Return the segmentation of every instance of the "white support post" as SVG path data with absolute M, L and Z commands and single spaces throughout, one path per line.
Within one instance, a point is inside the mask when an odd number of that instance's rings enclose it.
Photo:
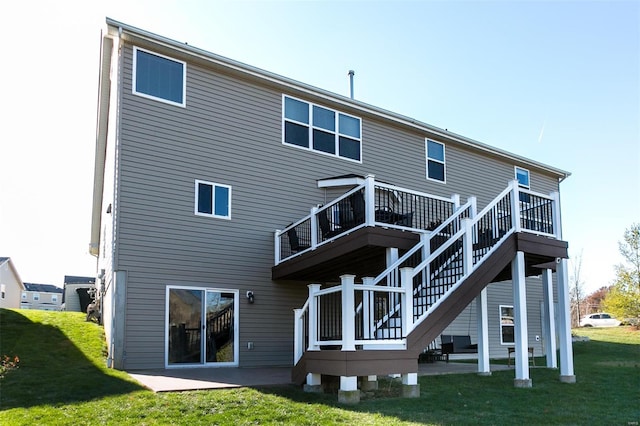
M 320 290 L 321 284 L 308 284 L 309 292 L 309 314 L 308 323 L 309 329 L 308 333 L 309 339 L 308 345 L 308 350 L 319 350 L 317 331 L 318 330 L 319 316 L 320 311 L 318 306 L 319 302 L 315 296 L 315 294 Z
M 338 391 L 338 402 L 345 404 L 357 404 L 360 400 L 360 392 L 357 388 L 357 376 L 340 376 L 340 387 Z
M 310 245 L 312 249 L 315 249 L 318 243 L 318 223 L 317 216 L 318 208 L 319 207 L 315 206 L 311 208 L 310 215 L 310 233 L 311 231 L 310 239 Z
M 518 251 L 515 256 L 512 262 L 513 295 L 514 299 L 514 323 L 515 345 L 515 356 L 516 376 L 514 382 L 515 387 L 531 387 L 532 385 L 529 373 L 529 362 L 527 322 L 526 301 L 525 264 L 524 252 Z
M 420 387 L 418 383 L 418 377 L 417 373 L 407 373 L 402 375 L 402 396 L 406 398 L 420 398 Z
M 512 183 L 511 209 L 512 211 L 512 226 L 515 232 L 521 232 L 520 207 L 519 184 L 517 180 L 513 180 Z
M 560 196 L 559 192 L 555 191 L 550 194 L 553 199 L 552 212 L 552 222 L 554 234 L 558 240 L 562 239 L 561 209 L 560 202 Z
M 301 358 L 304 352 L 303 346 L 304 342 L 304 334 L 303 332 L 304 322 L 302 319 L 302 309 L 294 309 L 294 365 L 296 365 Z
M 477 213 L 477 198 L 474 196 L 472 196 L 468 198 L 468 202 L 470 203 L 470 213 L 469 217 L 473 219 L 474 218 L 476 217 Z
M 374 322 L 373 307 L 375 306 L 374 301 L 374 296 L 373 292 L 367 290 L 363 292 L 362 301 L 363 327 L 363 333 L 365 339 L 372 339 L 375 327 Z M 366 286 L 371 286 L 373 282 L 374 278 L 372 277 L 363 277 L 362 279 L 363 283 L 362 284 Z
M 422 285 L 420 292 L 417 296 L 421 298 L 424 297 L 426 298 L 426 289 L 429 285 L 430 269 L 430 264 L 427 264 L 422 273 L 422 277 L 421 281 Z M 430 240 L 428 235 L 424 233 L 420 234 L 420 239 L 422 246 L 422 260 L 427 259 L 430 255 Z
M 346 274 L 341 276 L 342 298 L 342 351 L 355 351 L 355 319 L 354 306 L 355 302 L 354 283 L 355 275 L 350 275 Z
M 452 202 L 454 206 L 454 211 L 458 210 L 460 206 L 460 195 L 458 194 L 453 194 L 451 198 Z
M 485 287 L 476 298 L 477 324 L 478 361 L 478 374 L 483 375 L 491 375 L 490 365 L 489 344 L 488 319 L 487 289 Z
M 321 393 L 323 392 L 321 380 L 321 374 L 315 373 L 308 373 L 306 377 L 306 382 L 303 388 L 304 392 L 313 393 Z
M 275 232 L 274 237 L 274 259 L 275 265 L 279 264 L 281 259 L 280 240 L 279 236 L 281 232 L 278 228 Z
M 574 374 L 570 312 L 570 296 L 569 292 L 567 259 L 557 259 L 557 270 L 558 308 L 559 343 L 560 349 L 560 381 L 567 383 L 575 383 L 576 379 Z
M 555 313 L 553 295 L 552 272 L 549 268 L 542 271 L 543 301 L 544 310 L 543 325 L 543 338 L 546 360 L 546 364 L 548 368 L 557 368 L 557 362 L 555 324 Z
M 340 376 L 340 390 L 349 392 L 350 391 L 356 391 L 357 389 L 357 376 Z
M 472 220 L 466 218 L 462 220 L 462 225 L 465 231 L 463 238 L 463 271 L 465 276 L 469 274 L 473 266 L 473 231 Z
M 366 226 L 374 226 L 375 220 L 375 176 L 370 174 L 365 177 L 365 222 Z
M 403 315 L 403 322 L 402 326 L 403 332 L 403 337 L 406 338 L 412 329 L 413 325 L 413 281 L 412 276 L 413 268 L 407 267 L 400 269 L 400 274 L 401 276 L 400 283 L 404 291 L 401 293 L 401 304 Z

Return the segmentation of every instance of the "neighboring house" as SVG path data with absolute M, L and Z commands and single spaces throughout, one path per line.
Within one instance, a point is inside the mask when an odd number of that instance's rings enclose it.
M 64 280 L 63 305 L 63 310 L 68 311 L 82 312 L 86 313 L 88 305 L 91 303 L 92 299 L 90 295 L 91 291 L 95 289 L 96 277 L 72 276 L 65 275 Z
M 0 308 L 9 308 L 16 309 L 20 308 L 21 293 L 26 289 L 21 279 L 12 261 L 9 257 L 0 257 Z
M 25 289 L 21 295 L 21 308 L 26 309 L 35 309 L 53 311 L 61 310 L 63 295 L 63 289 L 54 285 L 44 284 L 24 283 Z
M 557 367 L 556 340 L 560 347 L 561 380 L 573 381 L 566 270 L 567 244 L 561 237 L 559 186 L 569 173 L 427 124 L 107 19 L 107 31 L 102 39 L 94 191 L 90 250 L 98 259 L 103 320 L 111 365 L 119 370 L 183 367 L 248 367 L 293 365 L 293 381 L 317 387 L 322 374 L 341 376 L 341 392 L 347 397 L 356 391 L 357 377 L 401 373 L 409 394 L 415 391 L 419 355 L 427 349 L 439 349 L 441 334 L 462 334 L 478 345 L 478 371 L 489 374 L 489 357 L 507 357 L 509 347 L 515 347 L 517 386 L 529 386 L 528 347 L 538 356 L 546 354 L 548 367 Z

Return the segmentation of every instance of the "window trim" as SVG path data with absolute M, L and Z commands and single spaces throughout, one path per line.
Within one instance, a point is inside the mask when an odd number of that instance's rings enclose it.
M 425 155 L 426 175 L 426 179 L 430 181 L 446 184 L 447 167 L 446 164 L 446 145 L 433 139 L 425 138 Z M 443 165 L 443 180 L 436 179 L 429 177 L 429 160 Z M 443 160 L 432 158 L 429 157 L 428 146 L 430 141 L 431 142 L 442 146 L 443 156 Z
M 530 189 L 531 183 L 531 175 L 529 170 L 519 166 L 514 166 L 514 172 L 515 180 L 518 181 L 519 186 L 526 189 Z M 518 170 L 526 172 L 528 184 L 524 185 L 519 181 L 518 176 Z
M 215 218 L 222 219 L 231 220 L 232 196 L 232 186 L 208 181 L 195 179 L 194 196 L 194 214 L 198 216 L 210 217 Z M 200 184 L 208 185 L 212 186 L 212 197 L 211 214 L 198 211 L 199 199 L 199 193 L 198 189 Z M 228 189 L 228 195 L 227 199 L 228 207 L 228 215 L 219 215 L 215 214 L 215 187 L 219 187 Z
M 142 48 L 133 45 L 133 53 L 132 76 L 131 82 L 132 92 L 135 95 L 172 105 L 186 108 L 186 84 L 187 66 L 186 62 Z M 177 102 L 145 93 L 137 90 L 137 52 L 140 51 L 174 62 L 181 64 L 183 68 L 182 79 L 182 103 Z
M 363 155 L 362 118 L 322 105 L 282 93 L 281 124 L 282 144 L 286 146 L 300 149 L 361 164 L 363 163 Z M 285 127 L 287 122 L 307 127 L 308 131 L 308 142 L 307 147 L 285 142 Z M 287 98 L 304 103 L 308 105 L 308 112 L 309 122 L 305 123 L 289 118 L 285 117 L 285 103 Z M 331 153 L 319 150 L 313 148 L 313 135 L 314 129 L 326 133 L 330 133 L 334 135 L 334 143 L 335 153 Z M 313 108 L 316 107 L 334 112 L 334 129 L 333 131 L 314 125 L 313 121 Z M 340 155 L 340 138 L 342 137 L 359 142 L 359 160 Z M 357 138 L 340 132 L 340 128 L 339 124 L 341 115 L 358 120 L 359 126 L 358 132 L 360 136 Z
M 40 300 L 40 296 L 39 292 L 34 292 L 32 295 L 33 302 L 34 301 L 38 301 Z
M 503 325 L 502 322 L 502 308 L 509 308 L 513 310 L 515 309 L 513 305 L 505 305 L 501 304 L 500 306 L 499 304 L 499 324 L 500 344 L 502 345 L 509 346 L 513 346 L 515 343 L 515 318 L 513 318 L 513 324 L 511 325 Z M 506 327 L 505 326 L 514 328 L 513 329 L 514 335 L 514 342 L 504 342 L 503 337 L 504 336 L 503 331 L 503 327 Z M 514 315 L 515 315 L 515 311 L 514 311 Z

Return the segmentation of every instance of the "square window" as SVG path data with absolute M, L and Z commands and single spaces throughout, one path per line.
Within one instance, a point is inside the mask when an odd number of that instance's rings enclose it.
M 321 107 L 314 105 L 313 108 L 313 123 L 314 127 L 319 127 L 323 129 L 328 130 L 332 132 L 335 131 L 335 115 L 334 111 Z
M 335 154 L 335 134 L 329 133 L 314 129 L 313 132 L 313 149 L 318 151 L 327 152 L 325 153 Z
M 444 144 L 427 139 L 426 141 L 427 165 L 427 179 L 445 183 L 446 179 L 445 147 Z
M 40 298 L 40 297 L 39 293 L 33 293 L 33 299 L 34 301 L 38 301 Z
M 21 295 L 21 299 L 23 300 L 27 300 L 27 294 L 26 292 L 22 292 Z
M 133 93 L 184 107 L 186 105 L 185 100 L 186 74 L 186 63 L 153 53 L 134 47 L 133 68 Z
M 57 303 L 58 299 L 58 298 L 57 294 L 53 294 L 52 297 L 52 302 Z
M 198 215 L 218 218 L 231 219 L 231 186 L 196 180 L 195 183 L 195 214 Z

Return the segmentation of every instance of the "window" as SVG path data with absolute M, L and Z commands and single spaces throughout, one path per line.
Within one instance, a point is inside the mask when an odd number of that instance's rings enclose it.
M 58 298 L 57 294 L 53 294 L 52 297 L 52 302 L 56 303 L 58 302 Z
M 529 170 L 516 166 L 514 170 L 515 170 L 515 177 L 519 184 L 520 188 L 530 189 L 530 177 Z M 519 195 L 520 201 L 524 203 L 530 203 L 530 195 L 526 193 L 521 192 Z
M 231 186 L 196 180 L 195 183 L 195 214 L 198 215 L 220 218 L 231 219 Z
M 146 97 L 185 107 L 186 67 L 186 63 L 153 53 L 134 47 L 133 66 L 133 93 Z
M 0 285 L 0 297 L 1 299 L 5 299 L 6 297 L 6 286 L 7 285 L 4 284 Z
M 530 189 L 530 178 L 529 171 L 526 169 L 518 167 L 515 167 L 515 177 L 521 187 L 528 189 Z
M 444 144 L 427 139 L 426 141 L 427 163 L 427 179 L 436 181 L 445 182 L 446 171 L 445 164 L 445 148 Z
M 355 161 L 361 162 L 361 119 L 340 112 L 307 102 L 283 95 L 283 143 Z
M 27 294 L 26 292 L 22 292 L 21 297 L 22 300 L 27 300 Z
M 513 306 L 499 305 L 500 313 L 500 322 L 501 340 L 501 344 L 512 344 L 515 342 L 514 333 L 514 311 Z
M 33 300 L 35 301 L 39 301 L 40 297 L 39 293 L 33 293 Z

